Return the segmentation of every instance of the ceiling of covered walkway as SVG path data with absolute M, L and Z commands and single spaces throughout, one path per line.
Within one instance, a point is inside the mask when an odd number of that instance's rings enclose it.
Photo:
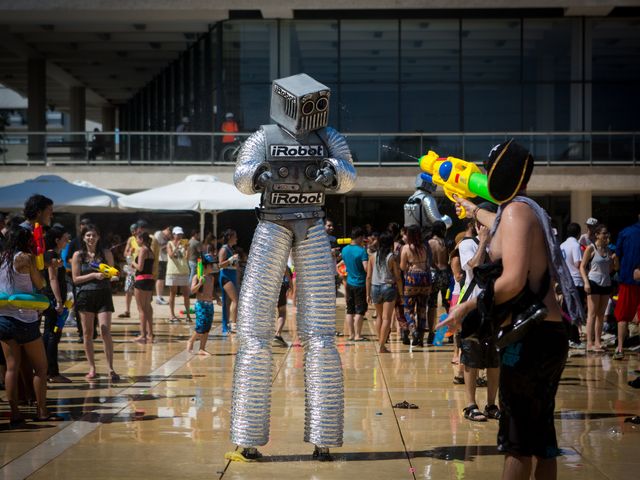
M 100 106 L 123 104 L 172 62 L 215 23 L 228 18 L 293 18 L 303 10 L 381 9 L 422 9 L 426 7 L 424 0 L 397 0 L 391 3 L 386 0 L 291 0 L 285 3 L 280 0 L 109 0 L 0 0 L 0 83 L 27 96 L 27 58 L 38 57 L 46 59 L 47 83 L 47 104 L 61 110 L 67 109 L 69 102 L 69 88 L 75 86 L 85 86 L 88 117 L 99 116 Z M 590 4 L 587 0 L 546 1 L 542 0 L 433 0 L 427 3 L 429 8 L 509 8 L 558 7 L 558 2 L 574 14 L 590 14 L 583 9 Z M 626 4 L 629 0 L 604 1 L 608 5 L 590 13 L 606 15 L 613 7 Z

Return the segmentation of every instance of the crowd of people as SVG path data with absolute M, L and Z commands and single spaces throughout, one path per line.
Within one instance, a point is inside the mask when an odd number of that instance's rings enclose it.
M 154 343 L 154 296 L 156 306 L 168 306 L 170 323 L 191 322 L 195 314 L 195 329 L 186 346 L 191 353 L 199 341 L 198 354 L 208 355 L 206 347 L 216 301 L 222 308 L 222 333 L 233 334 L 245 253 L 237 247 L 238 233 L 228 228 L 219 239 L 192 231 L 188 239 L 182 227 L 166 225 L 154 232 L 143 219 L 130 226 L 131 235 L 126 242 L 107 247 L 98 228 L 88 218 L 82 219 L 76 239 L 59 224 L 52 224 L 53 201 L 38 194 L 25 201 L 24 217 L 0 218 L 0 290 L 3 294 L 42 292 L 51 300 L 47 309 L 0 307 L 1 374 L 11 409 L 11 426 L 21 425 L 24 420 L 18 409 L 19 395 L 32 395 L 38 407 L 38 421 L 60 420 L 46 410 L 46 384 L 71 382 L 59 370 L 60 316 L 70 309 L 68 299 L 73 299 L 79 337 L 84 346 L 88 365 L 87 381 L 98 378 L 93 345 L 98 333 L 103 343 L 110 381 L 121 379 L 114 369 L 111 324 L 114 309 L 112 289 L 121 276 L 110 274 L 102 265 L 124 271 L 125 310 L 117 317 L 130 318 L 131 303 L 135 298 L 141 327 L 134 341 L 141 344 Z M 393 222 L 377 233 L 371 226 L 353 228 L 348 239 L 336 239 L 331 218 L 324 223 L 336 264 L 336 289 L 344 288 L 346 308 L 343 335 L 352 342 L 368 341 L 362 327 L 370 305 L 379 354 L 389 354 L 391 343 L 412 348 L 435 345 L 437 328 L 449 327 L 444 340 L 455 344 L 453 384 L 464 385 L 466 404 L 463 414 L 468 421 L 481 422 L 502 417 L 506 395 L 517 399 L 517 392 L 503 392 L 505 368 L 498 349 L 499 336 L 464 333 L 464 325 L 473 324 L 474 306 L 485 302 L 487 273 L 483 268 L 497 251 L 517 263 L 519 253 L 510 252 L 511 244 L 501 241 L 497 206 L 487 202 L 477 205 L 467 202 L 466 210 L 473 213 L 464 222 L 464 230 L 449 241 L 445 224 L 437 221 L 426 230 L 414 225 L 403 227 Z M 620 232 L 614 244 L 606 225 L 593 218 L 586 219 L 586 234 L 577 223 L 568 224 L 566 239 L 559 248 L 586 315 L 576 319 L 579 309 L 548 310 L 563 320 L 549 328 L 547 341 L 558 341 L 560 356 L 566 347 L 585 349 L 587 354 L 604 354 L 617 337 L 613 359 L 624 359 L 625 349 L 637 347 L 639 335 L 628 336 L 629 323 L 637 324 L 640 299 L 640 221 Z M 566 292 L 552 286 L 543 260 L 529 264 L 529 278 L 518 270 L 504 283 L 494 282 L 496 298 L 532 282 L 540 291 L 556 291 L 558 303 L 567 306 Z M 275 346 L 289 346 L 283 337 L 287 305 L 295 302 L 295 266 L 289 261 L 274 318 L 276 325 Z M 37 267 L 33 232 L 36 225 L 45 226 L 44 270 Z M 479 409 L 476 388 L 487 386 L 486 407 Z M 544 252 L 542 234 L 528 241 L 542 243 L 531 251 Z M 182 296 L 184 309 L 178 312 L 175 299 Z M 290 328 L 293 343 L 298 344 L 294 326 Z M 500 265 L 500 279 L 506 275 L 507 267 Z M 512 227 L 512 216 L 501 223 Z M 639 389 L 640 378 L 629 383 Z M 444 313 L 438 323 L 438 308 Z M 501 402 L 496 401 L 500 384 Z M 561 369 L 550 373 L 559 377 Z

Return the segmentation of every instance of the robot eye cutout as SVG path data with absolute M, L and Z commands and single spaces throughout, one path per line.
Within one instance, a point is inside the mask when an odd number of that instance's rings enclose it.
M 303 115 L 309 115 L 313 112 L 316 107 L 316 104 L 312 101 L 314 100 L 310 100 L 303 103 L 301 110 Z
M 328 99 L 325 97 L 321 97 L 315 102 L 315 106 L 316 110 L 320 112 L 324 112 L 328 107 Z

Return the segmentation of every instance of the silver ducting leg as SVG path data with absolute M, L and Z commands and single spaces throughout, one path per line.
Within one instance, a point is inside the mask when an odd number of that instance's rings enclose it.
M 292 242 L 293 234 L 289 229 L 273 223 L 260 222 L 255 232 L 241 288 L 238 309 L 237 332 L 239 348 L 236 358 L 234 370 L 231 423 L 231 442 L 244 447 L 252 447 L 265 445 L 269 438 L 272 375 L 272 349 L 271 344 L 275 331 L 275 319 L 276 305 Z
M 331 256 L 328 238 L 321 220 L 308 230 L 307 237 L 303 241 L 296 240 L 293 250 L 293 259 L 297 274 L 297 317 L 298 329 L 305 348 L 305 427 L 304 440 L 320 447 L 330 447 L 341 446 L 343 441 L 344 413 L 344 390 L 341 361 L 335 343 L 335 323 L 336 319 L 334 275 L 335 267 Z

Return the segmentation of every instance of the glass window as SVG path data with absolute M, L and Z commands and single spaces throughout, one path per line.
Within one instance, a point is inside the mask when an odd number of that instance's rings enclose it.
M 591 32 L 592 44 L 592 80 L 597 81 L 620 80 L 625 81 L 640 80 L 640 29 L 638 19 L 630 19 L 621 18 L 617 19 L 606 19 L 588 20 L 587 29 Z
M 270 105 L 271 83 L 266 83 L 262 84 L 242 84 L 237 87 L 238 108 L 228 106 L 224 111 L 230 111 L 234 113 L 242 131 L 253 131 L 258 130 L 261 125 L 272 123 L 269 115 Z
M 505 132 L 521 130 L 521 86 L 504 84 L 464 84 L 464 130 L 471 132 Z
M 640 128 L 640 91 L 637 84 L 617 84 L 594 83 L 592 86 L 592 115 L 591 126 L 593 131 L 638 131 Z
M 273 54 L 272 42 L 276 38 L 272 33 L 276 25 L 274 21 L 244 21 L 231 21 L 224 23 L 223 34 L 224 81 L 228 84 L 242 82 L 246 83 L 253 82 L 268 82 L 272 81 L 271 58 Z
M 523 72 L 525 81 L 564 81 L 580 79 L 582 75 L 582 60 L 581 47 L 582 43 L 581 24 L 578 19 L 562 18 L 555 18 L 551 19 L 525 19 L 523 26 Z
M 341 88 L 340 129 L 346 132 L 395 132 L 399 130 L 398 111 L 398 85 L 394 84 L 343 84 Z
M 401 110 L 400 131 L 407 132 L 456 132 L 461 130 L 460 119 L 460 98 L 459 83 L 450 84 L 403 84 L 401 91 Z
M 570 123 L 571 105 L 571 84 L 567 83 L 538 83 L 523 85 L 523 131 L 568 131 L 572 130 Z
M 521 81 L 521 21 L 517 19 L 490 19 L 476 20 L 462 19 L 462 64 L 463 80 L 477 82 L 501 80 L 506 81 Z
M 401 20 L 401 70 L 403 82 L 454 81 L 459 81 L 460 65 L 459 20 Z
M 346 20 L 341 22 L 340 43 L 340 81 L 345 82 L 353 82 L 364 83 L 397 81 L 399 73 L 398 44 L 398 20 Z
M 282 21 L 289 40 L 287 49 L 290 63 L 290 69 L 291 75 L 304 72 L 325 84 L 338 81 L 338 20 L 309 21 L 301 20 L 299 21 Z

